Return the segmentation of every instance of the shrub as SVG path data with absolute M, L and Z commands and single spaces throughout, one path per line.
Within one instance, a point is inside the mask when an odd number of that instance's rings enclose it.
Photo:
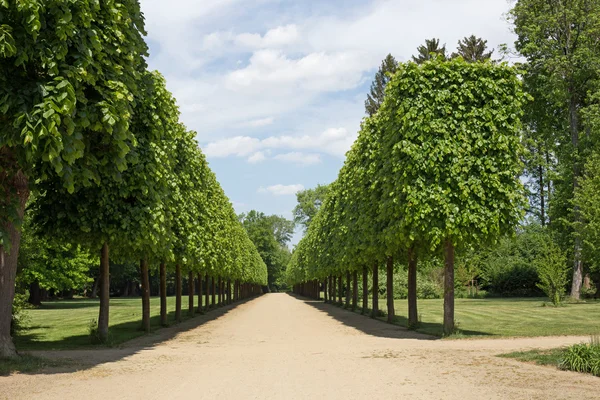
M 540 281 L 537 286 L 545 292 L 555 306 L 559 305 L 563 300 L 566 286 L 568 282 L 568 274 L 569 268 L 567 264 L 566 255 L 557 245 L 550 241 L 544 246 L 544 250 L 534 262 Z
M 28 294 L 21 294 L 17 293 L 15 296 L 12 307 L 12 315 L 10 331 L 11 335 L 16 335 L 19 331 L 23 330 L 27 323 L 28 319 L 25 309 L 30 308 L 30 306 L 27 301 L 28 297 Z
M 578 344 L 570 347 L 566 350 L 563 358 L 559 365 L 561 369 L 585 373 L 589 373 L 600 377 L 600 339 L 596 338 L 593 338 L 590 344 Z

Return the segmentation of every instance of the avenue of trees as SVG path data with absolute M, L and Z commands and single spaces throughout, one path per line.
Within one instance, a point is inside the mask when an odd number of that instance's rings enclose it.
M 0 357 L 14 357 L 16 353 L 10 333 L 11 319 L 22 227 L 28 229 L 23 246 L 27 252 L 19 262 L 40 266 L 35 257 L 57 257 L 62 268 L 73 268 L 73 280 L 79 268 L 99 259 L 99 298 L 98 338 L 105 341 L 109 333 L 110 265 L 139 264 L 143 315 L 142 328 L 149 331 L 149 270 L 158 269 L 160 278 L 161 322 L 166 325 L 166 270 L 175 272 L 177 301 L 175 318 L 181 319 L 182 273 L 189 277 L 190 312 L 194 312 L 194 277 L 213 293 L 227 294 L 227 302 L 259 293 L 261 285 L 267 285 L 267 269 L 208 165 L 192 133 L 180 123 L 178 109 L 162 75 L 147 70 L 144 24 L 138 1 L 95 1 L 29 0 L 25 2 L 0 2 L 0 119 L 3 129 L 0 139 L 0 261 Z M 60 263 L 60 257 L 71 260 L 70 264 Z M 39 244 L 40 252 L 30 251 Z
M 366 114 L 357 141 L 347 155 L 346 161 L 309 229 L 292 256 L 286 275 L 296 292 L 317 297 L 322 288 L 328 301 L 342 301 L 342 293 L 356 307 L 358 286 L 362 286 L 365 311 L 370 289 L 374 315 L 378 314 L 379 270 L 385 271 L 388 320 L 393 320 L 393 274 L 402 264 L 407 274 L 409 325 L 417 325 L 417 274 L 434 263 L 443 264 L 444 296 L 444 333 L 453 332 L 453 300 L 456 272 L 463 287 L 479 280 L 497 294 L 518 295 L 547 294 L 556 305 L 568 294 L 576 301 L 600 285 L 600 266 L 598 262 L 600 214 L 599 144 L 600 120 L 600 1 L 518 0 L 508 15 L 517 36 L 513 51 L 503 46 L 500 50 L 504 56 L 514 51 L 523 61 L 512 66 L 494 60 L 485 40 L 473 36 L 465 37 L 451 55 L 439 39 L 427 39 L 409 63 L 397 63 L 391 55 L 384 60 L 376 76 L 365 104 Z

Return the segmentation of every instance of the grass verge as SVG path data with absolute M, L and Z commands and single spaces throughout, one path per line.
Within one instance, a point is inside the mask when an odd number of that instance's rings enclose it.
M 52 360 L 44 358 L 32 356 L 33 355 L 22 355 L 14 359 L 0 359 L 0 376 L 6 376 L 15 373 L 33 373 L 48 368 L 54 368 L 72 365 L 71 361 L 63 359 L 57 360 Z

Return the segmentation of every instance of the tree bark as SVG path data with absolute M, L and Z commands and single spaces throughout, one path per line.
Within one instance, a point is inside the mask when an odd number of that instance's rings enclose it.
M 98 339 L 103 343 L 108 340 L 109 312 L 110 290 L 109 259 L 109 247 L 108 243 L 104 243 L 102 247 L 100 261 L 100 304 L 98 322 Z
M 409 248 L 408 255 L 409 260 L 408 263 L 408 324 L 409 328 L 415 328 L 418 324 L 417 295 L 417 264 L 418 262 L 417 253 L 414 245 Z
M 217 295 L 218 305 L 221 306 L 222 304 L 222 279 L 220 276 L 217 281 L 218 294 Z
M 395 316 L 394 302 L 393 289 L 393 257 L 389 256 L 387 260 L 386 269 L 386 286 L 387 308 L 387 323 L 393 323 Z
M 581 173 L 581 169 L 579 165 L 579 120 L 577 112 L 577 100 L 574 94 L 576 90 L 570 85 L 570 93 L 573 93 L 571 97 L 569 107 L 570 125 L 571 139 L 574 159 L 573 164 L 573 193 L 577 192 L 579 188 L 579 180 Z M 571 293 L 571 297 L 575 300 L 579 300 L 583 278 L 582 243 L 578 234 L 574 239 L 574 258 L 573 275 Z M 579 223 L 581 219 L 579 208 L 576 205 L 573 210 L 573 222 Z
M 328 291 L 327 293 L 328 287 L 327 282 L 328 278 L 325 278 L 323 282 L 323 286 L 324 302 L 327 303 L 328 301 Z
M 16 350 L 12 340 L 11 334 L 12 308 L 15 291 L 15 283 L 17 270 L 18 256 L 21 238 L 21 232 L 17 225 L 10 222 L 4 222 L 4 228 L 10 241 L 10 250 L 3 246 L 0 246 L 0 358 L 13 358 L 17 356 Z M 19 170 L 12 179 L 12 182 L 4 182 L 15 190 L 18 202 L 17 215 L 20 221 L 23 219 L 25 207 L 27 201 L 29 197 L 28 180 L 26 176 Z M 1 172 L 0 177 L 7 179 L 3 172 Z
M 353 283 L 352 296 L 352 309 L 356 311 L 358 300 L 358 279 L 357 272 L 355 269 L 352 274 Z
M 363 286 L 362 307 L 362 314 L 367 314 L 368 306 L 368 267 L 364 265 L 363 270 Z
M 373 291 L 372 308 L 371 317 L 376 318 L 378 314 L 379 308 L 378 303 L 379 297 L 379 287 L 378 272 L 379 266 L 377 262 L 375 262 L 373 266 Z
M 214 277 L 211 277 L 211 308 L 215 308 L 216 304 L 216 282 Z
M 444 285 L 444 310 L 443 331 L 444 335 L 451 335 L 454 331 L 454 246 L 451 240 L 447 239 L 444 246 L 445 262 Z
M 193 316 L 194 312 L 194 275 L 192 271 L 188 271 L 188 314 Z M 201 297 L 200 299 L 200 305 L 201 303 Z
M 141 282 L 142 292 L 142 329 L 146 332 L 150 332 L 150 302 L 149 279 L 148 264 L 146 259 L 142 259 L 140 262 Z
M 343 278 L 341 274 L 338 278 L 338 302 L 341 306 L 343 303 Z
M 160 284 L 159 288 L 160 294 L 160 321 L 162 326 L 168 326 L 167 313 L 167 307 L 166 284 L 166 266 L 164 262 L 162 262 L 159 267 L 160 275 Z
M 182 307 L 182 284 L 181 271 L 181 267 L 179 263 L 177 263 L 176 266 L 176 320 L 178 323 L 182 321 L 181 311 Z
M 202 278 L 202 274 L 197 274 L 198 292 L 197 297 L 198 303 L 196 312 L 201 314 L 202 312 L 203 314 L 203 308 L 202 303 L 203 297 Z
M 539 179 L 539 184 L 538 182 L 539 187 L 540 205 L 540 218 L 542 227 L 546 226 L 545 207 L 545 198 L 544 173 L 544 169 L 541 163 L 538 167 Z
M 205 276 L 205 301 L 204 308 L 207 312 L 209 310 L 210 306 L 210 279 L 207 272 L 207 274 Z
M 347 309 L 350 305 L 350 291 L 351 275 L 350 271 L 347 271 L 346 276 L 346 285 L 345 302 L 345 306 Z

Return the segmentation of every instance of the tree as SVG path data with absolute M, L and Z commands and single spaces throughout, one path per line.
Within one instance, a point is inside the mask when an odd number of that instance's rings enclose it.
M 418 53 L 417 56 L 413 56 L 412 58 L 415 63 L 420 64 L 429 61 L 436 56 L 442 58 L 444 61 L 447 57 L 446 50 L 446 46 L 444 45 L 440 48 L 440 40 L 435 38 L 430 39 L 426 39 L 424 45 L 420 45 L 417 49 Z
M 552 132 L 551 142 L 558 144 L 557 152 L 559 179 L 555 181 L 556 187 L 550 210 L 552 221 L 566 221 L 566 224 L 553 224 L 553 228 L 563 232 L 561 243 L 572 245 L 573 274 L 571 296 L 579 300 L 583 278 L 582 237 L 574 230 L 580 226 L 581 216 L 579 207 L 570 207 L 574 193 L 578 192 L 589 145 L 590 135 L 580 135 L 587 127 L 583 115 L 595 100 L 590 95 L 600 72 L 600 43 L 597 39 L 600 33 L 600 2 L 581 0 L 565 2 L 554 0 L 519 0 L 510 13 L 518 38 L 515 44 L 517 51 L 527 59 L 527 77 L 533 77 L 538 88 L 535 100 L 547 115 L 552 115 L 560 122 L 559 126 L 564 128 Z M 546 136 L 549 132 L 539 131 Z
M 374 115 L 376 113 L 383 102 L 385 93 L 385 88 L 390 79 L 392 74 L 397 70 L 397 60 L 389 53 L 382 62 L 382 63 L 371 86 L 370 92 L 367 96 L 367 100 L 365 102 L 365 106 L 366 114 L 370 116 Z
M 574 203 L 581 211 L 582 225 L 578 230 L 582 236 L 582 242 L 584 246 L 584 254 L 589 261 L 590 265 L 593 270 L 600 271 L 600 154 L 596 152 L 591 156 L 586 164 L 586 170 L 584 175 L 581 180 L 580 190 L 576 191 Z M 595 282 L 597 286 L 600 286 L 600 282 Z
M 267 216 L 261 212 L 252 210 L 246 214 L 241 214 L 239 218 L 248 235 L 267 267 L 268 275 L 268 286 L 273 290 L 277 290 L 280 286 L 284 270 L 290 259 L 290 253 L 287 247 L 293 233 L 294 223 L 280 216 L 275 215 Z
M 469 36 L 471 37 L 466 37 L 461 40 L 459 40 L 458 45 L 457 52 L 452 54 L 451 58 L 461 57 L 468 62 L 480 62 L 490 60 L 494 50 L 487 52 L 487 41 L 477 37 L 474 35 Z
M 305 230 L 307 230 L 322 204 L 328 192 L 328 185 L 318 185 L 313 189 L 307 189 L 296 193 L 298 204 L 294 209 L 294 222 L 297 224 L 303 225 Z
M 562 301 L 568 281 L 568 266 L 566 257 L 564 253 L 560 248 L 550 240 L 544 244 L 544 249 L 535 261 L 535 265 L 540 281 L 537 286 L 544 291 L 554 305 L 558 306 Z
M 420 65 L 409 63 L 401 66 L 389 84 L 386 99 L 378 115 L 378 127 L 383 131 L 382 160 L 389 160 L 379 172 L 380 179 L 384 180 L 383 192 L 389 194 L 381 200 L 380 218 L 392 221 L 384 232 L 384 240 L 390 247 L 416 243 L 430 249 L 442 249 L 445 261 L 444 334 L 451 334 L 454 329 L 454 266 L 455 248 L 492 241 L 506 233 L 512 231 L 521 218 L 524 202 L 522 185 L 518 178 L 522 168 L 520 158 L 524 151 L 520 139 L 522 109 L 526 99 L 515 68 L 489 63 L 468 63 L 459 58 L 446 62 L 438 58 Z M 439 77 L 432 81 L 431 76 Z
M 98 184 L 100 174 L 116 177 L 126 168 L 128 154 L 136 140 L 128 129 L 140 72 L 144 70 L 147 48 L 142 36 L 144 32 L 143 18 L 137 1 L 99 3 L 87 0 L 75 2 L 30 0 L 25 7 L 21 2 L 0 2 L 0 122 L 3 132 L 0 136 L 0 190 L 3 194 L 0 208 L 0 357 L 14 357 L 16 353 L 9 332 L 20 239 L 19 227 L 30 190 L 39 182 L 53 177 L 71 193 L 78 187 Z

